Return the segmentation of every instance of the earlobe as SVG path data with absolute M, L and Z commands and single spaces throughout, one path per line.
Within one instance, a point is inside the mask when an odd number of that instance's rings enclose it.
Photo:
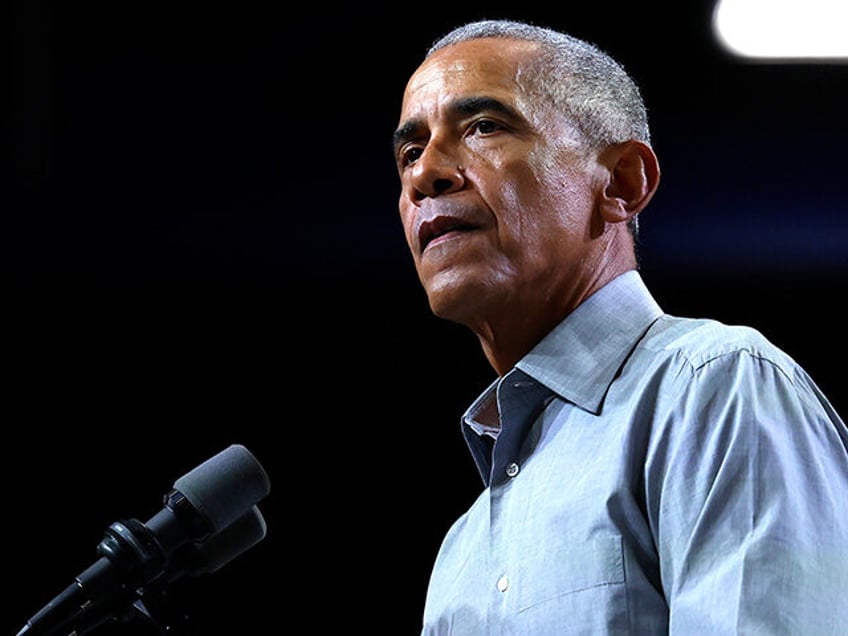
M 600 162 L 607 166 L 607 182 L 602 195 L 601 209 L 604 220 L 611 223 L 627 221 L 642 210 L 648 203 L 655 193 L 659 183 L 660 173 L 657 157 L 652 148 L 646 143 L 634 139 L 610 147 L 601 155 Z

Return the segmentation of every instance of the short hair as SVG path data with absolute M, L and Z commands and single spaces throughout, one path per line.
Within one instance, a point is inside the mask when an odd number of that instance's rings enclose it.
M 540 46 L 541 62 L 537 67 L 537 73 L 529 78 L 530 86 L 541 95 L 546 95 L 574 119 L 575 124 L 584 136 L 587 143 L 597 149 L 634 138 L 650 144 L 650 132 L 646 108 L 638 86 L 621 64 L 594 44 L 559 31 L 527 23 L 509 20 L 481 20 L 457 27 L 434 42 L 427 52 L 427 58 L 441 48 L 467 40 L 483 38 L 506 38 L 533 42 Z

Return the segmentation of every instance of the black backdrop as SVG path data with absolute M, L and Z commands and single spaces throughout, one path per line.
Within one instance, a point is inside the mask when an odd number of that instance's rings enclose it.
M 416 634 L 429 568 L 447 525 L 474 499 L 481 485 L 458 432 L 458 415 L 492 376 L 471 334 L 431 317 L 406 252 L 396 212 L 397 182 L 389 145 L 405 80 L 432 39 L 458 22 L 481 17 L 518 17 L 559 27 L 594 41 L 621 59 L 643 85 L 664 177 L 659 192 L 643 218 L 643 274 L 665 310 L 755 325 L 804 364 L 843 413 L 846 339 L 841 310 L 848 270 L 844 185 L 848 66 L 818 64 L 761 65 L 735 61 L 719 49 L 708 28 L 712 2 L 605 2 L 595 8 L 532 2 L 501 9 L 430 6 L 271 9 L 263 4 L 19 2 L 13 3 L 8 236 L 3 339 L 7 582 L 3 632 L 12 633 L 95 558 L 95 548 L 108 524 L 125 517 L 150 518 L 175 479 L 231 443 L 243 443 L 260 459 L 271 477 L 272 493 L 260 505 L 270 529 L 265 540 L 215 574 L 175 585 L 171 597 L 202 634 L 250 633 L 294 629 Z M 101 633 L 131 634 L 138 626 L 109 626 Z

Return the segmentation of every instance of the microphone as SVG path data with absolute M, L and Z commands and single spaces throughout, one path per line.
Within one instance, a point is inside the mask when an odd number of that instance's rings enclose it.
M 216 535 L 203 542 L 195 543 L 180 553 L 180 561 L 174 560 L 174 564 L 166 574 L 170 582 L 182 576 L 194 577 L 214 572 L 263 539 L 267 533 L 267 525 L 258 507 L 254 504 L 249 511 Z
M 270 491 L 270 482 L 266 471 L 250 451 L 242 445 L 232 444 L 175 481 L 172 489 L 163 496 L 163 508 L 145 523 L 132 519 L 115 522 L 107 528 L 97 550 L 99 559 L 75 578 L 69 586 L 28 620 L 17 636 L 45 636 L 56 634 L 80 636 L 122 612 L 130 605 L 147 615 L 147 609 L 134 596 L 141 597 L 147 585 L 163 586 L 183 576 L 198 576 L 215 571 L 263 539 L 267 531 L 267 525 L 257 505 Z

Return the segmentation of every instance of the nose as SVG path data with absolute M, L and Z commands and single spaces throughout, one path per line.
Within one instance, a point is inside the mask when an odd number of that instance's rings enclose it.
M 412 168 L 410 184 L 411 190 L 409 197 L 416 202 L 428 197 L 437 197 L 461 189 L 466 181 L 461 169 L 452 154 L 443 151 L 431 143 L 424 149 Z

